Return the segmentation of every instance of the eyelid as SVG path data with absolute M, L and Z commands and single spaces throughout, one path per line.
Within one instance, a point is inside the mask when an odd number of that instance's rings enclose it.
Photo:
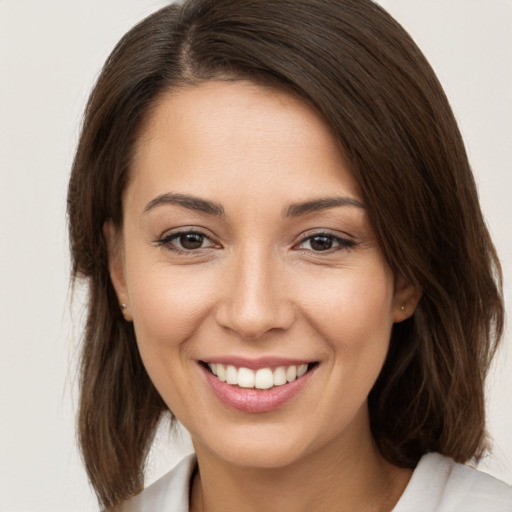
M 161 233 L 155 241 L 155 242 L 163 240 L 180 234 L 189 233 L 194 233 L 203 235 L 211 240 L 212 235 L 202 228 L 197 226 L 182 226 L 175 228 L 167 229 Z
M 327 254 L 340 249 L 349 249 L 355 247 L 357 243 L 352 236 L 347 233 L 342 233 L 338 231 L 334 231 L 329 229 L 324 229 L 320 228 L 306 231 L 300 235 L 298 241 L 294 244 L 292 248 L 298 250 L 306 250 L 312 252 L 323 253 Z M 323 236 L 330 237 L 340 244 L 337 247 L 323 251 L 311 251 L 307 249 L 301 249 L 299 246 L 306 241 L 318 236 Z
M 216 247 L 220 247 L 220 244 L 212 234 L 201 228 L 196 226 L 185 226 L 171 230 L 167 230 L 155 240 L 152 243 L 158 247 L 163 247 L 173 252 L 190 254 L 195 253 Z M 197 234 L 204 237 L 210 241 L 212 245 L 210 246 L 192 250 L 183 249 L 172 245 L 172 241 L 173 241 L 183 234 Z
M 184 226 L 171 230 L 167 230 L 155 240 L 152 243 L 158 247 L 163 247 L 174 252 L 188 254 L 195 253 L 214 248 L 220 248 L 221 244 L 218 241 L 208 230 L 195 226 Z M 319 228 L 317 229 L 311 229 L 299 235 L 298 240 L 293 244 L 292 249 L 318 253 L 323 253 L 328 254 L 343 249 L 347 250 L 357 245 L 352 236 L 347 233 L 326 229 Z M 195 249 L 183 249 L 172 244 L 173 241 L 183 234 L 197 234 L 206 238 L 212 244 L 208 246 Z M 321 236 L 330 237 L 338 244 L 333 248 L 322 251 L 314 251 L 310 249 L 305 249 L 300 247 L 304 242 L 315 237 Z

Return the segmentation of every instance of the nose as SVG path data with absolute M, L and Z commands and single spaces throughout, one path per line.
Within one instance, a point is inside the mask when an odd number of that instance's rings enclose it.
M 223 299 L 218 305 L 216 312 L 217 323 L 224 328 L 236 332 L 239 336 L 249 339 L 257 339 L 272 331 L 286 330 L 292 325 L 295 313 L 292 302 L 288 296 L 283 270 L 273 258 L 263 251 L 256 252 L 252 251 L 250 255 L 234 258 L 234 262 L 224 276 L 223 285 Z

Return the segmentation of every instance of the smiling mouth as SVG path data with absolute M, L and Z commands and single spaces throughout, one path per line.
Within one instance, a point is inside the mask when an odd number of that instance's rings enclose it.
M 220 381 L 240 388 L 266 390 L 293 382 L 301 378 L 309 371 L 319 363 L 314 362 L 306 364 L 282 366 L 273 369 L 269 367 L 253 370 L 249 368 L 243 367 L 238 368 L 233 365 L 226 365 L 219 363 L 214 363 L 202 362 L 203 366 Z

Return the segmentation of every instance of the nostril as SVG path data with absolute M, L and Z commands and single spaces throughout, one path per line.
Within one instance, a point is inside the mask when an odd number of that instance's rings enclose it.
M 217 310 L 216 317 L 216 322 L 223 328 L 235 332 L 241 337 L 248 340 L 257 340 L 263 336 L 272 332 L 282 331 L 287 329 L 293 324 L 294 316 L 293 308 L 283 301 L 279 305 L 271 304 L 261 304 L 256 307 L 250 307 L 237 301 L 230 306 L 226 304 Z

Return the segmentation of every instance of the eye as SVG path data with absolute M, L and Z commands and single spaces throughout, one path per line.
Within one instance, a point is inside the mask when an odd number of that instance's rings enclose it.
M 207 240 L 205 236 L 199 233 L 195 233 L 186 233 L 178 235 L 174 240 L 175 244 L 179 244 L 180 248 L 187 250 L 193 250 L 198 249 L 203 247 L 203 245 Z
M 313 235 L 304 237 L 297 246 L 297 248 L 317 252 L 325 252 L 340 249 L 347 249 L 355 246 L 355 242 L 346 238 L 344 238 L 328 233 L 319 233 Z
M 207 235 L 201 232 L 191 230 L 189 231 L 182 231 L 168 234 L 155 242 L 158 245 L 177 252 L 190 252 L 217 246 Z

